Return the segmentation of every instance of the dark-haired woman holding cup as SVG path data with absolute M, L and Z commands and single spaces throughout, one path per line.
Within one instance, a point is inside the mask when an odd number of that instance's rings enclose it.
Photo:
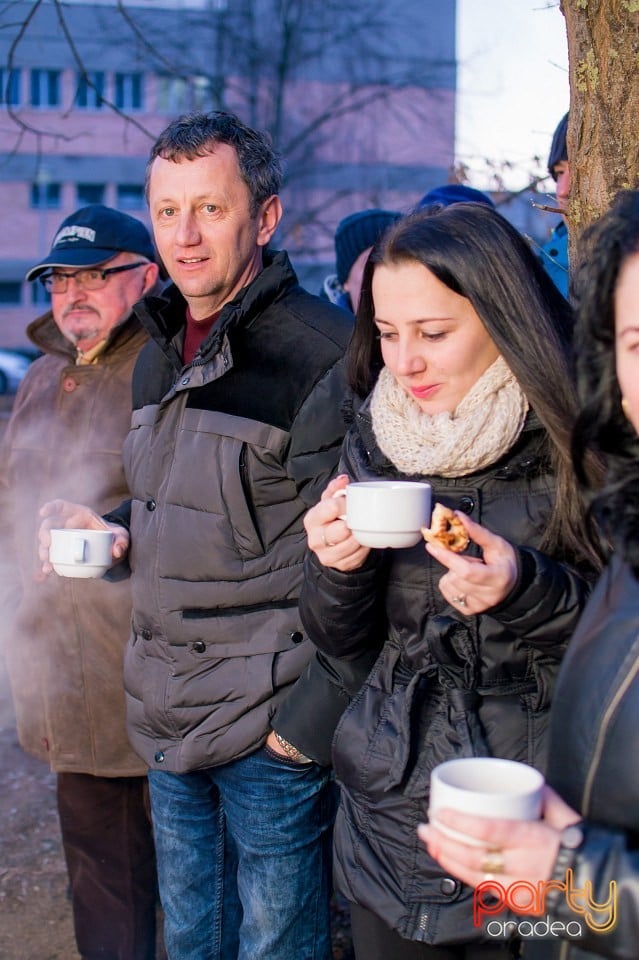
M 496 211 L 478 204 L 459 204 L 434 214 L 415 213 L 392 226 L 375 248 L 367 266 L 349 360 L 351 387 L 362 400 L 345 440 L 340 473 L 306 517 L 309 554 L 301 604 L 302 618 L 327 670 L 354 669 L 359 659 L 378 651 L 372 671 L 344 713 L 333 740 L 333 762 L 342 797 L 335 830 L 335 872 L 337 887 L 350 903 L 357 960 L 410 960 L 513 956 L 519 945 L 508 938 L 493 941 L 473 926 L 472 891 L 432 859 L 417 836 L 417 824 L 426 818 L 430 774 L 435 765 L 455 757 L 497 756 L 544 768 L 549 707 L 559 663 L 589 592 L 598 557 L 583 518 L 583 506 L 570 462 L 569 439 L 576 405 L 569 361 L 572 315 L 518 233 Z M 429 482 L 433 501 L 453 510 L 471 544 L 458 554 L 435 541 L 401 549 L 374 550 L 360 544 L 342 517 L 343 505 L 335 495 L 351 482 L 384 478 Z

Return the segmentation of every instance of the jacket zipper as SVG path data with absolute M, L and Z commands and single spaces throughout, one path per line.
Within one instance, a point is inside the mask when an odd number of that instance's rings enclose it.
M 622 682 L 606 710 L 600 727 L 585 783 L 582 803 L 584 815 L 587 815 L 589 808 L 595 773 L 600 761 L 603 748 L 603 742 L 606 736 L 612 717 L 625 693 L 639 671 L 639 660 L 635 660 L 634 667 Z
M 247 443 L 243 442 L 241 447 L 238 467 L 241 487 L 243 492 L 245 502 L 249 513 L 256 537 L 259 540 L 262 551 L 264 550 L 264 545 L 261 538 L 255 509 L 250 492 L 250 482 L 247 463 Z

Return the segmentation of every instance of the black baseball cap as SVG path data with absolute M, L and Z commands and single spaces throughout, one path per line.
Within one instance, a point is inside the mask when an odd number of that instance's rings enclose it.
M 54 237 L 51 249 L 47 256 L 27 272 L 26 280 L 32 281 L 52 267 L 91 267 L 107 261 L 121 252 L 128 252 L 140 255 L 151 261 L 156 259 L 152 239 L 146 226 L 138 219 L 109 207 L 99 204 L 92 204 L 78 210 L 63 221 Z

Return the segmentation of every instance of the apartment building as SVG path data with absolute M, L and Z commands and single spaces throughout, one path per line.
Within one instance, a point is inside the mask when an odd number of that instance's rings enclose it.
M 121 0 L 63 0 L 16 0 L 0 10 L 0 202 L 5 212 L 5 227 L 0 233 L 0 344 L 13 347 L 25 343 L 24 325 L 47 306 L 45 290 L 22 280 L 28 267 L 46 252 L 58 222 L 85 203 L 104 202 L 148 221 L 143 194 L 144 167 L 152 139 L 174 116 L 191 110 L 232 109 L 249 123 L 269 130 L 285 159 L 284 218 L 276 242 L 289 250 L 302 279 L 313 287 L 332 266 L 334 228 L 344 215 L 372 205 L 407 211 L 432 186 L 447 181 L 453 163 L 456 74 L 455 53 L 455 0 L 356 0 L 347 8 L 334 0 Z

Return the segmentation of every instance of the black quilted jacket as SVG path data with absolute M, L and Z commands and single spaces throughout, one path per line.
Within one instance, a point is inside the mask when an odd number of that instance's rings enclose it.
M 342 796 L 335 833 L 335 869 L 338 888 L 349 899 L 375 912 L 406 938 L 431 943 L 463 943 L 481 936 L 473 924 L 471 891 L 455 879 L 445 876 L 416 837 L 416 824 L 426 819 L 430 772 L 435 764 L 457 756 L 494 755 L 545 767 L 550 700 L 559 664 L 589 592 L 589 583 L 570 566 L 537 550 L 556 489 L 544 455 L 546 435 L 532 414 L 514 448 L 494 466 L 472 476 L 454 479 L 427 477 L 433 486 L 433 500 L 462 510 L 518 547 L 519 581 L 505 602 L 484 615 L 465 618 L 445 602 L 437 586 L 444 569 L 426 553 L 422 543 L 408 550 L 372 551 L 364 567 L 348 574 L 322 567 L 313 556 L 308 558 L 301 604 L 302 621 L 315 645 L 332 659 L 322 661 L 332 673 L 339 672 L 339 657 L 351 673 L 383 645 L 370 675 L 341 717 L 333 743 L 334 766 Z M 396 474 L 376 446 L 365 404 L 346 438 L 340 468 L 356 480 Z M 321 725 L 322 703 L 316 703 L 317 726 Z
M 617 556 L 603 575 L 588 604 L 564 660 L 557 683 L 551 719 L 548 781 L 585 819 L 582 825 L 583 844 L 561 845 L 552 878 L 565 883 L 567 869 L 573 870 L 573 889 L 589 889 L 591 902 L 608 905 L 605 910 L 595 913 L 590 923 L 572 908 L 559 890 L 550 893 L 546 901 L 547 913 L 570 929 L 579 921 L 582 935 L 577 942 L 559 941 L 552 946 L 546 941 L 530 950 L 531 960 L 588 960 L 595 957 L 635 960 L 639 952 L 639 744 L 639 584 L 629 568 Z

